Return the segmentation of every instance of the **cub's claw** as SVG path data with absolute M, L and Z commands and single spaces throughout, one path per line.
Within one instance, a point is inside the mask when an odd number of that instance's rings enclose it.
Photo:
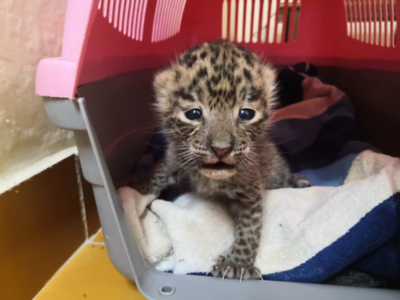
M 226 278 L 236 278 L 241 280 L 239 281 L 250 279 L 262 278 L 261 272 L 255 266 L 251 266 L 235 265 L 237 264 L 226 262 L 228 263 L 215 264 L 210 272 L 206 274 L 213 273 L 211 274 L 215 277 L 221 276 L 223 280 Z

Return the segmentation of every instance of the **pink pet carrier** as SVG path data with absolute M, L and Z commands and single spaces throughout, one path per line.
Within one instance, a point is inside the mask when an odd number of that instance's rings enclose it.
M 116 268 L 126 277 L 136 282 L 140 291 L 149 299 L 249 299 L 400 299 L 400 294 L 395 291 L 280 282 L 239 281 L 199 276 L 178 276 L 154 270 L 145 263 L 120 202 L 113 183 L 130 174 L 132 165 L 141 155 L 151 137 L 153 115 L 151 107 L 153 100 L 152 81 L 155 70 L 166 65 L 179 53 L 201 42 L 222 39 L 240 44 L 264 56 L 277 65 L 286 65 L 306 61 L 319 67 L 321 76 L 336 84 L 353 98 L 361 125 L 370 141 L 389 154 L 400 155 L 400 141 L 385 138 L 387 130 L 398 124 L 399 109 L 400 49 L 397 44 L 398 38 L 397 24 L 399 0 L 143 0 L 68 0 L 61 57 L 44 59 L 39 63 L 36 81 L 36 92 L 44 97 L 45 108 L 49 118 L 55 125 L 74 131 L 85 178 L 92 183 L 109 255 Z

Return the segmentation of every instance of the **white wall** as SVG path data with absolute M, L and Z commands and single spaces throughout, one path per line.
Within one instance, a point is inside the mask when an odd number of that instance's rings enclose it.
M 34 91 L 36 66 L 41 58 L 59 56 L 61 52 L 62 34 L 67 0 L 0 0 L 0 194 L 3 180 L 11 176 L 13 181 L 18 182 L 19 172 L 24 172 L 40 161 L 74 145 L 73 133 L 58 129 L 49 123 L 45 115 L 41 97 L 37 96 Z

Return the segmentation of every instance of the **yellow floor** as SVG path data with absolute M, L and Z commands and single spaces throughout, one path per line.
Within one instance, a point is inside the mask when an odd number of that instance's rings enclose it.
M 94 243 L 90 243 L 81 248 L 58 272 L 46 285 L 33 300 L 79 300 L 89 299 L 104 300 L 116 299 L 121 300 L 138 300 L 145 299 L 136 288 L 135 284 L 131 282 L 121 275 L 114 267 L 109 259 L 105 246 L 101 230 L 94 240 Z

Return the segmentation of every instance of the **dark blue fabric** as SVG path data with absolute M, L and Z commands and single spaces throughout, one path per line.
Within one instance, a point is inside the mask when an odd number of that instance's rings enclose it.
M 275 143 L 279 145 L 281 151 L 289 163 L 291 168 L 292 172 L 296 173 L 303 170 L 318 169 L 325 167 L 350 154 L 357 154 L 368 149 L 375 150 L 375 148 L 364 142 L 358 126 L 355 121 L 354 108 L 348 96 L 344 96 L 341 100 L 328 108 L 325 112 L 318 116 L 308 119 L 285 119 L 275 122 L 271 130 L 271 134 Z
M 287 68 L 283 69 L 278 73 L 277 80 L 277 98 L 279 103 L 279 107 L 283 107 L 297 103 L 302 101 L 303 97 L 303 90 L 302 81 L 304 80 L 304 76 L 299 73 L 305 74 L 309 76 L 315 77 L 317 76 L 317 72 L 316 68 L 312 65 L 305 63 L 300 63 L 295 65 L 291 68 Z
M 303 170 L 297 173 L 301 175 L 308 177 L 307 178 L 313 186 L 333 186 L 335 187 L 343 185 L 346 178 L 354 160 L 358 154 L 351 154 L 347 156 L 336 161 L 330 165 L 317 169 Z
M 367 272 L 371 274 L 383 276 L 393 279 L 400 280 L 400 193 L 396 193 L 393 197 L 395 200 L 396 210 L 387 216 L 393 221 L 392 226 L 396 226 L 396 232 L 392 239 L 385 244 L 381 247 L 365 256 L 354 265 L 360 270 Z

